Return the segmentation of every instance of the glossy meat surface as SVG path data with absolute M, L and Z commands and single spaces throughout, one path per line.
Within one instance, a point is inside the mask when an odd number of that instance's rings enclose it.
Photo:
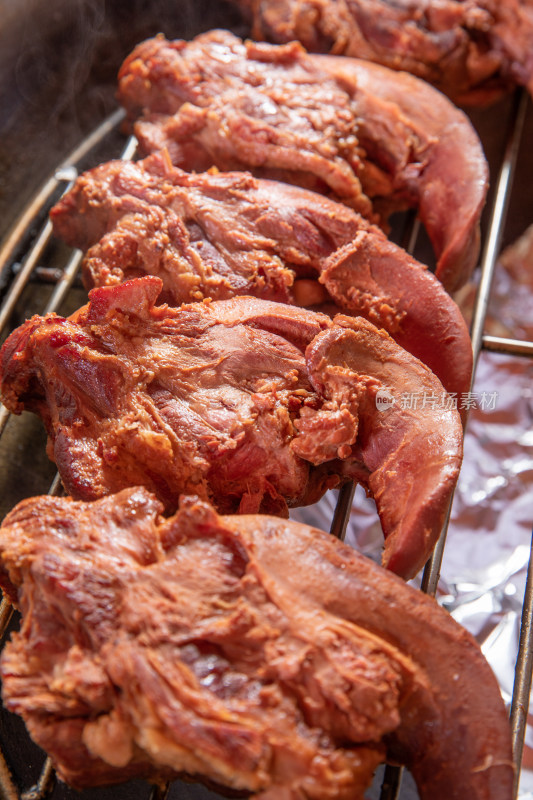
M 422 800 L 510 800 L 512 792 L 510 729 L 497 683 L 473 638 L 433 601 L 328 535 L 307 526 L 263 515 L 219 516 L 205 503 L 184 498 L 178 515 L 163 520 L 160 505 L 145 489 L 133 488 L 89 505 L 51 496 L 21 502 L 0 527 L 0 583 L 22 611 L 23 625 L 2 652 L 3 699 L 8 708 L 22 715 L 33 739 L 51 755 L 61 778 L 79 787 L 121 781 L 137 775 L 160 780 L 184 773 L 268 800 L 361 800 L 376 765 L 385 758 L 407 764 L 415 777 Z
M 426 562 L 441 529 L 462 460 L 462 428 L 459 414 L 433 372 L 365 319 L 339 315 L 334 317 L 250 297 L 186 305 L 178 309 L 155 305 L 162 281 L 148 276 L 119 285 L 92 290 L 90 304 L 68 320 L 53 314 L 29 320 L 9 336 L 1 352 L 1 385 L 4 404 L 16 414 L 25 409 L 39 413 L 49 431 L 48 453 L 56 463 L 67 492 L 77 499 L 92 499 L 140 483 L 156 493 L 169 511 L 175 510 L 181 493 L 192 493 L 212 501 L 222 511 L 287 513 L 287 507 L 315 502 L 328 489 L 354 478 L 374 493 L 386 540 L 385 561 L 409 578 Z M 422 409 L 411 409 L 403 400 L 414 392 L 429 399 Z M 393 399 L 392 407 L 379 407 L 380 392 Z
M 449 416 L 450 410 L 447 402 L 441 403 L 435 392 L 434 376 L 408 363 L 405 352 L 396 347 L 389 337 L 366 326 L 352 327 L 348 325 L 342 331 L 326 330 L 317 335 L 306 351 L 312 384 L 330 397 L 348 397 L 354 385 L 361 387 L 358 396 L 359 423 L 357 445 L 369 475 L 366 484 L 376 502 L 383 530 L 395 532 L 386 538 L 382 563 L 396 573 L 405 576 L 413 573 L 413 564 L 424 567 L 424 554 L 431 550 L 435 541 L 435 520 L 443 521 L 443 511 L 450 499 L 457 479 L 457 461 L 453 454 L 459 442 L 458 430 L 452 435 Z M 426 399 L 414 408 L 408 403 L 403 403 L 396 387 L 400 387 L 404 397 L 419 396 Z M 379 406 L 379 398 L 392 401 L 391 405 Z M 297 440 L 294 446 L 301 453 L 302 444 Z M 305 418 L 298 425 L 307 424 Z
M 279 179 L 328 194 L 344 202 L 370 220 L 385 225 L 393 210 L 416 208 L 431 240 L 437 260 L 436 274 L 450 292 L 464 284 L 476 263 L 479 250 L 479 221 L 487 190 L 487 164 L 478 138 L 467 117 L 434 88 L 412 76 L 359 60 L 307 54 L 297 43 L 279 46 L 244 42 L 226 31 L 211 31 L 188 42 L 157 37 L 141 43 L 125 61 L 119 73 L 119 98 L 132 120 L 141 117 L 133 127 L 145 153 L 167 148 L 173 163 L 188 170 L 202 171 L 214 165 L 222 170 L 247 169 L 260 177 Z
M 460 310 L 433 274 L 352 209 L 318 194 L 282 183 L 256 179 L 247 173 L 189 174 L 173 166 L 162 152 L 135 163 L 115 161 L 98 166 L 79 177 L 74 187 L 50 211 L 55 233 L 72 246 L 88 251 L 83 263 L 86 288 L 119 283 L 144 274 L 156 275 L 164 281 L 161 300 L 173 305 L 210 298 L 224 299 L 238 295 L 251 295 L 288 304 L 361 315 L 388 331 L 400 345 L 427 364 L 448 391 L 459 396 L 470 389 L 472 350 L 469 334 Z
M 280 43 L 298 40 L 311 52 L 329 53 L 371 60 L 397 70 L 404 70 L 432 83 L 460 104 L 483 105 L 490 103 L 518 84 L 533 90 L 533 5 L 530 0 L 396 0 L 266 0 L 236 0 L 252 19 L 254 38 Z

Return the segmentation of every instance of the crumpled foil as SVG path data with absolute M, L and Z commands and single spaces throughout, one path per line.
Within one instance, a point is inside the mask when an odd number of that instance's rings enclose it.
M 465 437 L 463 465 L 455 492 L 436 598 L 478 641 L 499 682 L 504 700 L 510 706 L 518 648 L 523 598 L 532 538 L 533 512 L 533 361 L 527 358 L 484 352 L 479 357 Z M 486 329 L 491 334 L 533 340 L 533 288 L 517 276 L 504 257 L 496 272 Z M 357 486 L 346 535 L 347 543 L 379 562 L 383 540 L 374 502 L 366 497 L 362 488 Z M 329 531 L 337 492 L 330 492 L 315 506 L 291 511 L 291 517 Z M 533 800 L 533 725 L 527 728 L 519 800 Z M 419 797 L 408 775 L 402 784 L 401 798 L 407 800 Z M 463 295 L 470 300 L 476 287 L 471 285 Z M 379 798 L 379 788 L 373 788 L 368 798 Z M 533 256 L 533 227 L 528 233 Z M 529 715 L 533 723 L 533 704 Z M 533 281 L 531 268 L 528 281 Z M 419 585 L 419 577 L 412 583 Z

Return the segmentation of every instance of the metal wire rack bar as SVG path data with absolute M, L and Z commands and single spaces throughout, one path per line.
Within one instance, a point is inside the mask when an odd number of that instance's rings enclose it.
M 74 180 L 77 173 L 72 171 L 104 138 L 114 131 L 124 118 L 124 113 L 123 109 L 118 109 L 105 120 L 71 152 L 54 173 L 36 193 L 13 227 L 0 248 L 0 273 L 9 262 L 13 254 L 39 214 L 61 183 L 66 180 Z M 3 328 L 3 316 L 0 328 Z
M 532 679 L 533 657 L 533 562 L 530 548 L 530 554 L 521 621 L 519 650 L 516 665 L 515 680 L 511 708 L 511 724 L 514 760 L 517 767 L 515 775 L 514 796 L 518 795 L 520 773 L 524 744 L 524 735 L 527 718 Z
M 525 90 L 520 90 L 515 93 L 514 101 L 509 120 L 505 150 L 501 166 L 496 181 L 496 191 L 492 206 L 488 231 L 481 261 L 481 278 L 475 301 L 471 331 L 471 335 L 474 358 L 474 366 L 472 384 L 475 379 L 477 361 L 482 348 L 485 324 L 493 279 L 506 219 L 511 191 L 529 98 Z

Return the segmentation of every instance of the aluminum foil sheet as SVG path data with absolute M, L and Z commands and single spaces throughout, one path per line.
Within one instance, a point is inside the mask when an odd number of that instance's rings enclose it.
M 455 493 L 436 598 L 478 641 L 499 682 L 505 702 L 510 706 L 518 648 L 523 598 L 532 539 L 533 513 L 533 363 L 529 358 L 481 352 L 472 391 L 457 401 L 470 409 L 465 435 L 463 464 Z M 533 341 L 533 226 L 514 247 L 503 254 L 497 267 L 485 333 Z M 346 542 L 374 560 L 379 561 L 383 540 L 374 502 L 357 486 L 346 535 Z M 337 495 L 331 491 L 316 506 L 291 512 L 291 517 L 328 530 Z M 519 800 L 533 800 L 533 703 L 530 708 L 531 725 L 527 728 Z M 400 798 L 407 800 L 419 797 L 408 775 L 403 780 Z M 461 300 L 467 317 L 476 286 L 472 284 L 464 291 Z M 373 789 L 368 798 L 380 797 Z M 525 258 L 519 268 L 519 253 Z M 411 583 L 419 585 L 419 577 Z M 524 263 L 530 268 L 523 272 Z

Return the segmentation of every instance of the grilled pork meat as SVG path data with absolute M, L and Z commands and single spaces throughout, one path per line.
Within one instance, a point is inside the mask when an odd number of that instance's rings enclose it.
M 533 93 L 533 5 L 530 0 L 411 0 L 261 0 L 236 0 L 252 21 L 254 38 L 280 43 L 298 40 L 311 52 L 328 53 L 367 59 L 397 70 L 405 70 L 435 85 L 459 104 L 487 105 L 518 84 L 525 86 Z
M 78 499 L 93 499 L 139 483 L 155 492 L 170 512 L 176 509 L 181 493 L 192 493 L 214 502 L 220 511 L 287 513 L 287 507 L 316 502 L 326 489 L 355 478 L 373 492 L 386 539 L 383 563 L 408 578 L 424 565 L 439 534 L 463 457 L 461 418 L 434 373 L 364 318 L 336 315 L 333 320 L 321 314 L 251 297 L 186 305 L 178 309 L 154 305 L 161 287 L 160 279 L 148 276 L 116 286 L 91 290 L 89 305 L 68 320 L 53 314 L 33 317 L 10 335 L 0 354 L 2 399 L 14 414 L 27 409 L 41 415 L 49 435 L 48 454 L 56 462 L 67 493 Z M 402 400 L 417 396 L 418 406 Z M 381 398 L 391 400 L 383 409 Z
M 450 393 L 459 396 L 470 388 L 472 365 L 472 343 L 462 313 L 434 275 L 353 210 L 318 194 L 282 183 L 255 179 L 248 173 L 210 173 L 190 174 L 172 166 L 164 153 L 157 153 L 138 163 L 115 161 L 98 166 L 79 177 L 73 189 L 61 198 L 50 213 L 55 232 L 70 245 L 88 251 L 83 263 L 85 287 L 111 285 L 145 274 L 157 275 L 164 282 L 160 300 L 174 305 L 209 298 L 224 299 L 237 295 L 250 295 L 290 304 L 361 315 L 388 331 L 399 344 L 429 366 Z
M 3 649 L 1 664 L 4 703 L 23 717 L 33 739 L 50 754 L 61 778 L 77 787 L 101 785 L 140 776 L 155 780 L 185 774 L 268 800 L 361 800 L 378 762 L 387 759 L 409 765 L 423 800 L 511 800 L 513 775 L 509 724 L 496 680 L 473 638 L 430 598 L 417 591 L 329 535 L 308 526 L 264 515 L 218 516 L 210 506 L 193 498 L 183 499 L 178 514 L 163 520 L 159 502 L 143 488 L 131 488 L 91 504 L 47 496 L 22 501 L 0 527 L 0 582 L 22 612 L 22 628 Z
M 125 61 L 119 73 L 119 98 L 132 120 L 143 114 L 133 128 L 145 154 L 167 148 L 174 163 L 188 170 L 203 171 L 214 165 L 223 170 L 248 169 L 260 177 L 274 178 L 332 195 L 374 222 L 385 224 L 390 214 L 398 209 L 417 208 L 438 259 L 436 274 L 450 292 L 465 282 L 475 265 L 479 250 L 479 220 L 487 189 L 487 165 L 478 137 L 466 116 L 433 87 L 411 76 L 364 61 L 308 54 L 296 43 L 281 46 L 243 42 L 227 31 L 212 31 L 189 42 L 158 37 L 141 43 Z

